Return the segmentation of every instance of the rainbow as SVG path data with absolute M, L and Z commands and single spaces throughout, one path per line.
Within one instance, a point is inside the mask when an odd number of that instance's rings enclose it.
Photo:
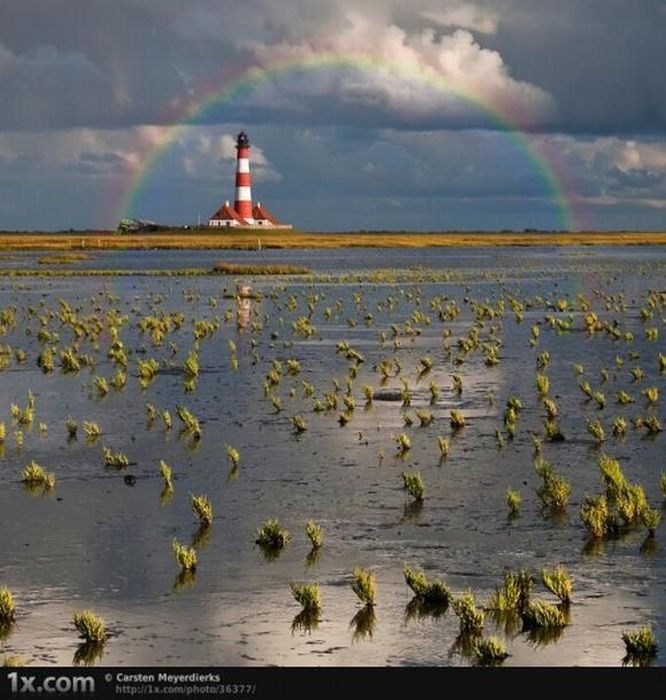
M 502 131 L 519 152 L 524 156 L 540 182 L 557 215 L 558 227 L 563 230 L 575 230 L 580 227 L 576 213 L 576 199 L 571 180 L 554 150 L 530 134 L 528 121 L 511 106 L 493 104 L 483 96 L 449 80 L 434 71 L 422 71 L 367 54 L 319 51 L 306 57 L 279 59 L 266 68 L 245 67 L 232 73 L 227 73 L 219 80 L 201 85 L 185 100 L 159 121 L 170 125 L 159 131 L 159 138 L 150 139 L 139 148 L 147 154 L 132 169 L 129 181 L 121 183 L 120 202 L 115 220 L 135 216 L 141 196 L 174 142 L 192 125 L 203 122 L 208 114 L 222 106 L 251 93 L 260 87 L 303 72 L 307 73 L 324 69 L 352 69 L 373 74 L 381 71 L 455 98 L 479 110 L 498 130 Z

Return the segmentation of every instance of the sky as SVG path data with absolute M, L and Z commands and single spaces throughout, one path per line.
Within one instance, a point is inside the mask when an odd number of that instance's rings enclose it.
M 665 230 L 666 218 L 666 0 L 376 0 L 0 0 L 0 230 L 114 230 L 122 216 L 190 226 L 205 220 L 226 200 L 233 200 L 235 135 L 244 128 L 251 139 L 253 196 L 281 220 L 306 230 Z

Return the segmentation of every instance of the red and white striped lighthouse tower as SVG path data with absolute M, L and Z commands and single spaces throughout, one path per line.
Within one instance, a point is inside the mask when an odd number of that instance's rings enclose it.
M 235 188 L 235 197 L 234 208 L 238 215 L 249 224 L 254 224 L 251 188 L 251 178 L 249 162 L 249 157 L 250 145 L 248 136 L 243 130 L 238 134 L 236 144 L 237 154 Z

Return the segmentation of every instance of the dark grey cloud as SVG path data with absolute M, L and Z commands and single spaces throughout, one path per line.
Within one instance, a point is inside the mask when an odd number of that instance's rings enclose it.
M 585 0 L 413 0 L 407 6 L 403 0 L 243 0 L 4 0 L 0 5 L 0 228 L 115 226 L 112 194 L 136 172 L 167 133 L 164 127 L 180 118 L 209 92 L 226 85 L 251 65 L 269 71 L 276 61 L 316 57 L 324 51 L 345 55 L 371 50 L 381 66 L 368 71 L 349 66 L 308 71 L 269 81 L 206 113 L 192 133 L 173 145 L 165 161 L 170 169 L 155 172 L 138 216 L 188 224 L 227 198 L 232 177 L 228 140 L 241 126 L 249 128 L 255 147 L 257 195 L 279 207 L 277 214 L 299 225 L 320 228 L 385 227 L 456 228 L 545 228 L 556 223 L 551 200 L 534 165 L 505 137 L 503 125 L 484 108 L 435 85 L 438 76 L 509 113 L 554 152 L 579 200 L 599 226 L 663 226 L 666 198 L 666 16 L 663 1 Z

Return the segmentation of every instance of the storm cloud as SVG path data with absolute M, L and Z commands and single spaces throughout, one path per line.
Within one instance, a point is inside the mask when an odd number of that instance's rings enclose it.
M 276 202 L 278 216 L 301 226 L 321 228 L 489 228 L 556 227 L 559 223 L 548 189 L 536 174 L 535 153 L 550 154 L 569 183 L 569 195 L 588 216 L 584 224 L 607 228 L 663 228 L 666 194 L 666 3 L 658 1 L 577 0 L 413 0 L 408 7 L 401 1 L 236 0 L 6 0 L 0 7 L 0 228 L 114 227 L 125 192 L 154 149 L 169 142 L 164 171 L 156 171 L 133 215 L 191 224 L 200 211 L 206 216 L 231 194 L 232 136 L 241 126 L 251 130 L 256 190 Z M 168 127 L 194 113 L 196 106 L 252 70 L 256 85 L 201 114 L 189 131 L 172 140 Z M 528 133 L 533 155 L 506 134 L 507 122 Z M 288 62 L 319 64 L 317 70 L 276 71 Z M 83 187 L 90 194 L 84 205 L 76 195 Z

